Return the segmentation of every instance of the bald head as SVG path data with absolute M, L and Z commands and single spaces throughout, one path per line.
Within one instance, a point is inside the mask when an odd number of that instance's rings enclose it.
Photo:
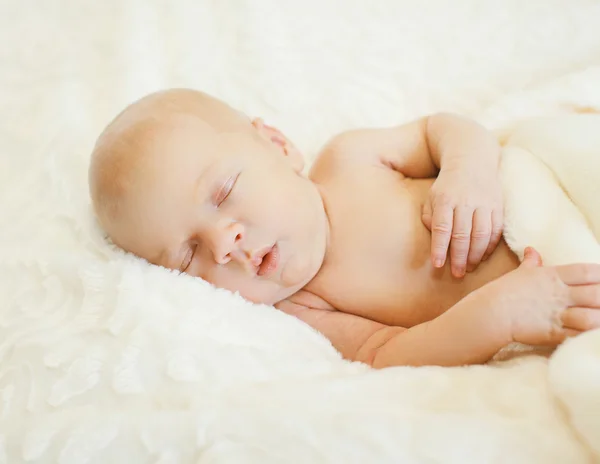
M 321 199 L 315 186 L 301 175 L 303 164 L 302 156 L 282 132 L 257 118 L 252 120 L 222 102 L 203 93 L 190 90 L 170 90 L 149 95 L 129 106 L 112 121 L 99 137 L 93 151 L 89 172 L 89 186 L 95 212 L 102 228 L 117 246 L 152 263 L 202 278 L 218 287 L 236 291 L 251 301 L 273 303 L 289 296 L 312 278 L 320 266 L 323 256 L 327 225 Z M 255 260 L 269 248 L 289 264 L 282 264 L 280 270 L 271 269 L 271 277 L 259 273 Z
M 116 219 L 122 206 L 127 200 L 142 176 L 149 168 L 149 153 L 157 154 L 157 150 L 152 150 L 163 136 L 168 133 L 184 119 L 192 118 L 198 123 L 198 127 L 213 132 L 232 132 L 249 127 L 250 121 L 247 117 L 220 100 L 198 91 L 187 89 L 171 89 L 150 94 L 126 107 L 103 131 L 96 142 L 91 158 L 89 173 L 89 184 L 93 207 L 102 226 L 107 229 L 112 221 Z M 157 155 L 168 157 L 168 151 Z

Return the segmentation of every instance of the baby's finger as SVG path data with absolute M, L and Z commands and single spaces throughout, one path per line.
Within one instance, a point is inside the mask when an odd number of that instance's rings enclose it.
M 424 225 L 427 229 L 431 231 L 432 225 L 432 212 L 431 201 L 427 200 L 423 207 L 422 216 L 422 221 Z
M 485 260 L 488 258 L 498 245 L 502 237 L 504 217 L 503 219 L 503 212 L 501 208 L 497 208 L 492 211 L 492 228 L 491 232 L 490 241 L 487 250 L 485 251 L 483 259 Z
M 540 343 L 540 345 L 545 346 L 555 346 L 563 342 L 568 338 L 574 337 L 581 334 L 583 332 L 578 330 L 564 327 L 564 328 L 558 330 L 551 334 L 549 339 L 544 342 Z
M 581 334 L 583 332 L 575 329 L 566 328 L 562 330 L 564 331 L 565 338 L 569 338 L 574 337 Z
M 453 208 L 448 205 L 447 204 L 434 205 L 431 232 L 432 230 L 432 257 L 434 266 L 440 268 L 444 266 L 446 259 L 448 248 L 450 242 L 453 225 Z
M 469 252 L 467 262 L 467 270 L 470 272 L 480 263 L 484 254 L 488 248 L 491 236 L 492 223 L 491 212 L 479 209 L 473 213 L 473 226 L 471 234 L 471 239 Z
M 559 278 L 566 284 L 572 286 L 583 285 L 600 284 L 600 264 L 588 263 L 581 263 L 579 264 L 571 264 L 559 266 L 555 268 Z
M 454 212 L 454 223 L 451 237 L 450 250 L 452 273 L 455 277 L 463 277 L 465 273 L 471 238 L 471 233 L 473 222 L 473 210 L 465 208 L 457 208 Z
M 570 307 L 579 307 L 600 309 L 600 285 L 596 284 L 586 285 L 573 286 L 569 288 L 569 293 L 571 300 Z
M 564 311 L 561 317 L 563 325 L 566 329 L 571 329 L 579 331 L 587 331 L 600 327 L 600 311 L 596 309 L 585 308 L 581 307 L 571 307 Z

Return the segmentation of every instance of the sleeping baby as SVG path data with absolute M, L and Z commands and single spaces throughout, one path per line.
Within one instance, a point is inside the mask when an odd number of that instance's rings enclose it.
M 129 106 L 110 123 L 97 140 L 92 156 L 89 181 L 94 210 L 101 226 L 115 244 L 154 264 L 202 278 L 220 288 L 235 291 L 251 302 L 270 304 L 320 331 L 346 359 L 364 362 L 376 368 L 401 365 L 431 365 L 452 366 L 486 362 L 510 342 L 552 347 L 568 337 L 600 326 L 600 265 L 584 264 L 544 267 L 539 254 L 529 247 L 521 264 L 502 239 L 503 207 L 499 170 L 500 149 L 495 136 L 473 121 L 452 114 L 436 114 L 397 127 L 354 130 L 337 135 L 324 146 L 306 176 L 302 155 L 282 132 L 258 119 L 252 119 L 217 99 L 195 90 L 177 89 L 150 94 Z

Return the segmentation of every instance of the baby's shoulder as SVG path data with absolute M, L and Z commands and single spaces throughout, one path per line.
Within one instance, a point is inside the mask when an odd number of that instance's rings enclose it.
M 317 157 L 318 160 L 342 161 L 346 163 L 350 160 L 354 162 L 371 162 L 370 155 L 373 151 L 372 144 L 374 134 L 368 129 L 356 129 L 342 132 L 329 139 L 322 148 Z
M 343 132 L 333 137 L 327 141 L 318 154 L 312 164 L 309 174 L 311 179 L 320 181 L 365 168 L 370 166 L 373 167 L 377 165 L 379 161 L 376 153 L 372 148 L 367 135 L 368 130 L 358 129 Z

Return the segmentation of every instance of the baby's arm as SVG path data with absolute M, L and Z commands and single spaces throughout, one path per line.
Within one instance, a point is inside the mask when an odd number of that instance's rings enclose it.
M 486 362 L 503 347 L 513 341 L 534 345 L 551 345 L 560 343 L 566 337 L 600 327 L 600 265 L 581 264 L 553 267 L 541 267 L 541 259 L 535 250 L 527 249 L 523 263 L 519 268 L 473 292 L 437 318 L 408 329 L 386 325 L 360 317 L 336 311 L 312 309 L 287 301 L 276 304 L 277 308 L 300 319 L 322 333 L 346 359 L 364 362 L 376 368 L 404 365 L 416 366 L 427 365 L 455 366 Z
M 480 262 L 492 253 L 501 239 L 503 224 L 502 192 L 499 175 L 500 146 L 491 133 L 474 121 L 456 115 L 446 114 L 436 114 L 404 125 L 390 128 L 354 130 L 338 135 L 326 146 L 313 168 L 314 172 L 325 172 L 343 168 L 349 165 L 365 164 L 386 166 L 404 176 L 415 178 L 437 178 L 423 207 L 422 217 L 424 225 L 432 232 L 431 254 L 432 264 L 436 267 L 444 267 L 449 250 L 454 276 L 460 278 L 468 271 L 475 269 Z
M 351 130 L 334 137 L 327 145 L 323 154 L 325 158 L 338 158 L 330 161 L 345 163 L 354 161 L 363 163 L 382 164 L 392 168 L 401 174 L 413 178 L 435 178 L 441 170 L 466 169 L 476 169 L 497 170 L 500 154 L 499 144 L 492 133 L 474 121 L 454 114 L 438 113 L 403 125 L 386 128 L 375 128 Z
M 395 326 L 389 326 L 357 316 L 341 312 L 308 308 L 288 301 L 277 303 L 277 308 L 298 318 L 323 334 L 342 355 L 345 359 L 363 362 L 377 368 L 396 366 L 417 366 L 430 365 L 453 366 L 486 362 L 511 341 L 508 323 L 499 323 L 497 315 L 493 315 L 487 309 L 471 304 L 458 304 L 442 315 L 433 320 L 408 329 Z

